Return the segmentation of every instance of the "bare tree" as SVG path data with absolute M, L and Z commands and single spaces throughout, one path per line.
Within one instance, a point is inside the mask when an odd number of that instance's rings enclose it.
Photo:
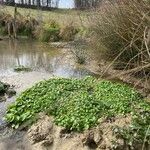
M 74 0 L 75 8 L 81 9 L 88 8 L 97 7 L 98 5 L 102 0 Z

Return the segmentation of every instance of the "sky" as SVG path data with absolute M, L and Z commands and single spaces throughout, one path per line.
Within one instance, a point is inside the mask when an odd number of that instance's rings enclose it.
M 60 0 L 59 4 L 59 8 L 73 8 L 74 4 L 74 0 Z

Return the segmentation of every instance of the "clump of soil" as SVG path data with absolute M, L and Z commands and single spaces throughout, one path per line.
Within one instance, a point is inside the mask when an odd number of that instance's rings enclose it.
M 123 139 L 118 139 L 115 135 L 113 131 L 114 126 L 124 127 L 122 126 L 127 126 L 129 125 L 131 121 L 131 117 L 124 117 L 116 118 L 113 120 L 106 120 L 96 127 L 89 130 L 85 131 L 82 133 L 80 133 L 69 131 L 62 127 L 56 126 L 52 117 L 47 117 L 49 116 L 41 114 L 39 121 L 33 125 L 32 126 L 28 131 L 27 133 L 27 137 L 30 142 L 32 146 L 32 150 L 48 150 L 46 149 L 53 150 L 90 150 L 94 149 L 99 150 L 109 150 L 114 148 L 117 149 L 127 149 L 127 148 Z
M 12 85 L 11 87 L 8 83 L 4 83 L 0 81 L 0 102 L 6 101 L 7 97 L 10 98 L 15 95 L 16 95 L 16 91 L 14 89 Z

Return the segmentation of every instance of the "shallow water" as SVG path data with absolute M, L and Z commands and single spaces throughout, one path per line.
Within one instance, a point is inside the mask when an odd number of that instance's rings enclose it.
M 47 72 L 53 74 L 54 76 L 65 77 L 81 77 L 86 75 L 89 74 L 88 71 L 78 66 L 72 58 L 67 58 L 67 52 L 64 53 L 64 50 L 52 48 L 51 46 L 47 44 L 43 44 L 36 42 L 35 42 L 28 40 L 18 40 L 20 41 L 14 40 L 3 40 L 5 41 L 0 41 L 0 76 L 10 76 L 18 73 L 14 72 L 14 67 L 17 66 L 22 65 L 26 67 L 28 67 L 35 71 L 43 72 Z
M 25 39 L 19 40 L 11 40 L 5 39 L 7 40 L 0 41 L 0 81 L 7 82 L 12 85 L 14 85 L 17 92 L 17 96 L 25 89 L 30 87 L 37 82 L 41 80 L 48 79 L 51 77 L 60 77 L 79 78 L 92 74 L 82 66 L 76 64 L 75 58 L 68 49 L 57 49 L 50 46 L 50 44 L 44 44 L 37 42 Z M 16 96 L 9 99 L 5 102 L 0 102 L 0 150 L 3 146 L 2 150 L 9 150 L 11 146 L 11 148 L 15 150 L 18 149 L 27 149 L 25 144 L 22 140 L 24 132 L 15 132 L 10 129 L 12 128 L 7 127 L 6 123 L 3 119 L 7 108 L 11 103 L 15 101 Z M 32 72 L 14 72 L 14 68 L 19 65 L 23 65 L 23 66 L 31 68 Z

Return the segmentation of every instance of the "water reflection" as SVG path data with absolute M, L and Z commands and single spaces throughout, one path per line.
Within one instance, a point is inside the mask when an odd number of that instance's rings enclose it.
M 32 70 L 43 72 L 48 72 L 56 76 L 67 77 L 81 77 L 89 74 L 90 73 L 86 70 L 82 68 L 77 66 L 75 62 L 72 60 L 66 60 L 66 55 L 68 54 L 64 54 L 63 50 L 57 49 L 55 49 L 51 47 L 47 44 L 42 44 L 40 43 L 27 40 L 21 40 L 17 41 L 11 40 L 3 40 L 5 41 L 0 41 L 0 76 L 6 76 L 14 74 L 13 68 L 16 66 L 21 65 L 32 68 Z

